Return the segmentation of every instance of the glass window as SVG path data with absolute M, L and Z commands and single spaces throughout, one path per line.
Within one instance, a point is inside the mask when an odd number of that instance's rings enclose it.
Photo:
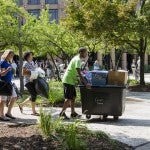
M 28 0 L 28 4 L 31 5 L 36 5 L 40 4 L 40 0 Z
M 39 18 L 40 14 L 40 9 L 34 9 L 32 10 L 28 10 L 29 13 L 34 16 L 38 18 Z
M 45 4 L 58 4 L 58 0 L 45 0 Z
M 23 5 L 23 0 L 19 0 L 19 5 Z
M 20 0 L 15 3 L 19 6 L 23 5 L 23 0 Z
M 58 9 L 50 9 L 49 11 L 50 17 L 50 21 L 56 20 L 55 21 L 57 24 L 58 22 Z

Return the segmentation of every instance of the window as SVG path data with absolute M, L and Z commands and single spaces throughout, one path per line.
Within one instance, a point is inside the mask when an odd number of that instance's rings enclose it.
M 45 4 L 58 4 L 58 0 L 45 0 Z
M 20 0 L 15 3 L 19 6 L 23 5 L 23 0 Z
M 19 0 L 19 5 L 23 5 L 23 0 Z
M 40 14 L 40 9 L 34 9 L 32 10 L 28 10 L 29 13 L 34 16 L 38 18 L 39 18 Z
M 40 4 L 40 0 L 28 0 L 28 4 L 31 5 L 36 5 Z
M 50 21 L 56 20 L 55 21 L 57 24 L 58 22 L 58 9 L 50 9 L 49 11 L 50 17 Z

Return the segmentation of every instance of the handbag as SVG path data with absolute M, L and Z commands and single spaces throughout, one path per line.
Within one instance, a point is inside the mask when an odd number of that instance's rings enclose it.
M 34 80 L 35 84 L 35 87 L 37 94 L 48 99 L 49 97 L 49 86 L 47 82 L 45 81 L 46 80 L 40 77 L 38 77 L 38 78 Z
M 9 96 L 13 95 L 12 94 L 12 90 L 13 90 L 11 83 L 5 82 L 4 80 L 0 80 L 0 95 Z

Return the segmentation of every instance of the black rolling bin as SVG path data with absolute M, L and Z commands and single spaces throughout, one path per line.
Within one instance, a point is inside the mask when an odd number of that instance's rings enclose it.
M 119 116 L 121 116 L 125 109 L 125 102 L 126 86 L 108 85 L 96 86 L 92 86 L 91 89 L 87 89 L 84 85 L 79 85 L 81 97 L 82 107 L 82 113 L 85 114 L 87 119 L 91 119 L 91 115 L 102 115 L 104 120 L 105 118 L 106 120 L 107 116 L 113 116 L 114 118 L 114 120 L 118 120 Z

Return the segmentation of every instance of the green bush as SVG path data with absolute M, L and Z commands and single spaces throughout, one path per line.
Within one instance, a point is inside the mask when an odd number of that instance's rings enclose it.
M 80 123 L 81 122 L 77 121 L 73 123 L 67 125 L 65 130 L 64 131 L 64 137 L 63 137 L 65 142 L 64 143 L 64 147 L 66 147 L 66 149 L 73 150 L 79 150 L 77 149 L 83 150 L 87 148 L 85 147 L 87 147 L 85 142 L 82 140 L 81 135 L 79 131 Z
M 128 81 L 127 82 L 129 86 L 136 85 L 138 85 L 140 82 L 138 80 L 132 79 L 128 79 Z
M 40 124 L 39 124 L 41 129 L 42 129 L 43 134 L 48 137 L 50 137 L 52 134 L 54 129 L 53 124 L 52 118 L 50 114 L 47 114 L 41 110 L 40 111 Z
M 56 129 L 59 129 L 62 125 L 61 120 L 59 118 L 57 119 L 52 118 L 51 114 L 43 111 L 44 110 L 40 109 L 40 116 L 39 127 L 41 128 L 44 135 L 49 138 L 53 137 L 56 133 Z
M 50 95 L 49 98 L 49 102 L 52 104 L 64 101 L 63 85 L 63 83 L 58 81 L 52 80 L 49 82 L 50 91 L 49 94 Z M 80 92 L 78 87 L 77 86 L 76 93 L 77 91 L 76 103 L 80 103 Z

